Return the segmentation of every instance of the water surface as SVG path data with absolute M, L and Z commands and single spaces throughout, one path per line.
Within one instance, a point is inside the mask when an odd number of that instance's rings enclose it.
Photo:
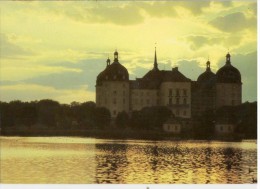
M 72 183 L 125 183 L 129 184 L 138 183 L 176 183 L 181 184 L 186 183 L 191 184 L 218 183 L 252 183 L 252 178 L 257 178 L 257 148 L 256 141 L 230 142 L 208 141 L 160 141 L 138 140 L 114 140 L 87 138 L 65 137 L 1 137 L 1 183 L 63 183 L 67 184 Z

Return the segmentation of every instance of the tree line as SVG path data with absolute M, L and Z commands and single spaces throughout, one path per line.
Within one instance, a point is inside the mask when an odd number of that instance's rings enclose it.
M 77 102 L 73 102 L 70 104 L 61 104 L 56 101 L 48 99 L 38 101 L 24 102 L 18 100 L 9 102 L 0 102 L 1 122 L 2 129 L 9 128 L 19 128 L 26 127 L 30 128 L 34 127 L 45 128 L 54 128 L 69 129 L 73 128 L 88 129 L 102 129 L 111 125 L 111 115 L 108 109 L 103 107 L 97 107 L 95 103 L 91 101 L 81 103 Z M 131 117 L 125 112 L 120 112 L 112 123 L 116 126 L 123 128 L 131 126 L 136 129 L 159 129 L 171 114 L 170 110 L 165 107 L 153 107 L 149 108 L 145 108 L 140 111 L 134 111 Z
M 209 110 L 204 112 L 203 115 L 196 117 L 193 118 L 194 122 L 193 129 L 194 136 L 200 138 L 209 138 L 214 135 L 215 128 L 215 124 L 220 121 L 222 121 L 226 123 L 231 123 L 236 125 L 235 131 L 234 132 L 239 135 L 243 138 L 249 138 L 256 139 L 257 137 L 257 102 L 249 103 L 250 102 L 246 102 L 242 104 L 237 106 L 225 106 L 221 107 L 215 111 L 213 110 Z
M 28 102 L 23 102 L 18 100 L 9 102 L 0 102 L 1 122 L 1 129 L 13 129 L 17 130 L 36 129 L 56 129 L 65 130 L 74 129 L 101 130 L 106 128 L 110 129 L 112 125 L 119 128 L 130 128 L 133 130 L 162 131 L 162 124 L 171 117 L 175 117 L 168 108 L 162 106 L 146 107 L 138 111 L 133 111 L 130 116 L 125 112 L 120 112 L 114 120 L 112 120 L 109 110 L 103 107 L 97 107 L 95 103 L 91 101 L 81 103 L 77 102 L 73 102 L 70 104 L 61 104 L 56 101 L 48 99 Z M 205 111 L 203 115 L 197 117 L 193 117 L 191 130 L 189 130 L 181 134 L 204 139 L 214 136 L 214 126 L 217 121 L 222 119 L 226 119 L 225 121 L 231 122 L 237 125 L 235 132 L 243 134 L 247 138 L 257 138 L 257 102 L 253 103 L 244 103 L 238 106 L 232 107 L 223 107 L 215 111 L 211 110 Z
M 20 128 L 25 127 L 45 128 L 50 128 L 71 129 L 72 127 L 79 128 L 101 128 L 105 126 L 109 123 L 111 118 L 110 113 L 106 108 L 96 107 L 95 103 L 90 101 L 82 103 L 74 102 L 70 104 L 60 104 L 59 102 L 47 99 L 44 100 L 27 102 L 18 101 L 4 102 L 0 102 L 1 120 L 1 125 L 3 129 L 5 128 L 16 127 Z

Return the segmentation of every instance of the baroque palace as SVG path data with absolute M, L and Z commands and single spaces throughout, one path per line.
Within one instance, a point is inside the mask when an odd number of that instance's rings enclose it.
M 242 94 L 242 90 L 241 75 L 238 69 L 231 64 L 231 56 L 228 52 L 226 56 L 226 62 L 215 74 L 211 70 L 209 61 L 207 61 L 205 72 L 198 76 L 197 81 L 193 81 L 181 73 L 178 69 L 178 67 L 172 68 L 172 70 L 159 70 L 157 60 L 156 49 L 155 51 L 153 69 L 149 71 L 141 78 L 136 78 L 136 80 L 129 80 L 129 75 L 127 70 L 119 61 L 119 56 L 118 51 L 114 52 L 114 59 L 112 64 L 109 58 L 107 60 L 106 68 L 97 76 L 96 85 L 96 104 L 100 107 L 105 107 L 110 110 L 112 118 L 116 117 L 118 113 L 124 111 L 130 115 L 132 111 L 139 110 L 145 107 L 158 106 L 165 106 L 171 110 L 175 118 L 183 119 L 188 121 L 188 125 L 192 117 L 201 115 L 204 112 L 208 110 L 215 110 L 223 106 L 235 106 L 241 104 Z

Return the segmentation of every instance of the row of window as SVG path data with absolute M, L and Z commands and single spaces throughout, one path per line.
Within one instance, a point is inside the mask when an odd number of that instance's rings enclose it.
M 125 88 L 126 86 L 125 82 L 124 84 L 123 82 L 122 87 Z M 109 87 L 109 84 L 105 84 L 105 87 Z M 118 85 L 117 84 L 117 86 L 118 86 Z
M 152 103 L 154 102 L 149 99 L 139 99 L 141 100 L 137 99 L 133 99 L 133 100 L 132 104 L 139 105 L 137 104 L 144 105 L 149 105 L 154 104 Z M 159 105 L 159 99 L 156 100 L 156 105 Z
M 105 103 L 103 104 L 108 104 L 108 101 L 105 97 L 104 101 L 103 103 L 101 99 L 99 99 L 99 104 Z M 112 102 L 115 106 L 119 101 L 118 99 L 114 98 L 112 101 Z M 126 104 L 126 101 L 124 97 L 122 100 L 123 105 L 124 104 Z
M 168 92 L 169 96 L 173 96 L 175 94 L 177 96 L 184 95 L 182 96 L 187 96 L 187 89 L 178 89 L 172 90 L 174 89 L 169 89 Z
M 174 99 L 170 97 L 168 100 L 168 104 L 171 105 L 173 105 L 174 104 L 173 100 Z M 181 98 L 175 98 L 175 103 L 177 105 L 181 104 L 180 99 Z M 183 98 L 182 104 L 186 105 L 187 103 L 187 99 L 185 98 Z
M 186 110 L 181 111 L 177 109 L 175 112 L 175 115 L 178 116 L 186 116 L 187 114 Z
M 118 93 L 118 91 L 114 90 L 113 93 L 113 95 L 117 95 Z M 126 92 L 124 91 L 122 91 L 123 96 L 127 95 L 126 94 Z
M 179 126 L 175 125 L 174 127 L 171 127 L 171 125 L 168 125 L 168 130 L 180 131 L 179 130 Z
M 142 96 L 147 95 L 145 96 L 150 96 L 150 94 L 155 94 L 152 92 L 148 91 L 146 92 L 143 91 L 139 92 L 132 92 L 133 97 L 134 95 L 137 96 Z M 156 95 L 159 96 L 159 92 L 156 92 Z

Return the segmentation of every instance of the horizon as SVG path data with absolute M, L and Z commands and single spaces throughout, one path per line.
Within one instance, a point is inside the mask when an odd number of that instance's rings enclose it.
M 1 102 L 7 102 L 18 100 L 30 102 L 36 100 L 49 99 L 54 100 L 62 104 L 68 104 L 75 101 L 80 102 L 95 101 L 95 88 L 97 75 L 105 69 L 107 56 L 112 59 L 115 48 L 119 53 L 119 62 L 128 69 L 131 80 L 142 77 L 153 67 L 155 43 L 157 48 L 157 59 L 160 70 L 169 70 L 173 67 L 179 67 L 179 71 L 194 82 L 206 69 L 206 61 L 210 60 L 211 68 L 214 73 L 225 64 L 225 55 L 230 52 L 232 65 L 240 71 L 242 78 L 242 102 L 257 102 L 257 10 L 256 1 L 231 1 L 219 2 L 213 1 L 179 2 L 175 1 L 165 2 L 105 2 L 96 1 L 94 2 L 1 2 L 2 7 L 1 18 L 1 49 L 2 55 L 0 88 L 2 92 L 1 97 Z

